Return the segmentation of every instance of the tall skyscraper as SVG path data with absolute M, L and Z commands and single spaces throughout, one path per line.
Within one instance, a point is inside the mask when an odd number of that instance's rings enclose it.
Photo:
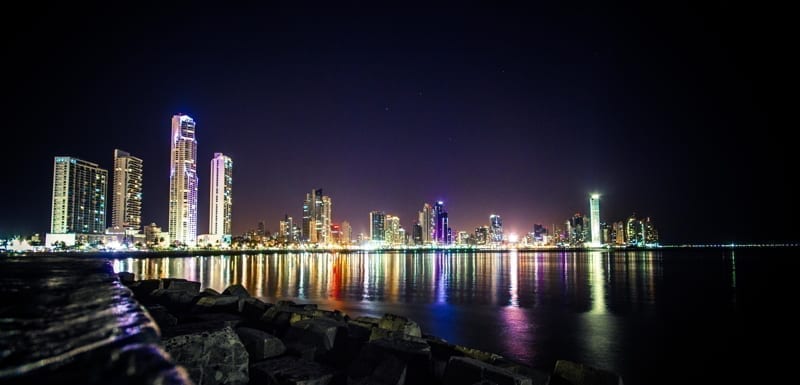
M 404 242 L 400 233 L 401 228 L 400 221 L 398 216 L 390 215 L 385 215 L 385 233 L 384 240 L 389 244 L 394 245 L 403 244 Z
M 198 194 L 197 157 L 197 144 L 195 128 L 195 121 L 187 115 L 179 114 L 172 117 L 170 188 L 168 229 L 171 241 L 190 246 L 195 244 L 197 236 L 197 202 Z
M 422 244 L 429 244 L 433 243 L 434 239 L 435 229 L 435 223 L 433 214 L 433 210 L 430 204 L 425 203 L 423 207 L 422 211 L 419 212 L 418 217 L 419 223 L 422 228 L 421 238 Z
M 497 244 L 502 243 L 504 239 L 502 221 L 500 216 L 493 213 L 490 217 L 490 226 L 489 230 L 491 242 Z
M 341 224 L 341 232 L 340 241 L 342 245 L 350 245 L 352 240 L 352 228 L 349 222 L 344 220 Z
M 139 231 L 141 224 L 142 196 L 143 166 L 143 161 L 136 157 L 132 156 L 127 152 L 115 148 L 114 153 L 114 178 L 111 218 L 111 226 L 115 228 Z
M 385 241 L 385 222 L 386 216 L 384 212 L 380 211 L 371 211 L 370 214 L 370 239 L 373 241 Z
M 103 234 L 106 227 L 106 197 L 108 172 L 94 163 L 71 157 L 59 156 L 54 158 L 51 223 L 51 233 Z
M 323 189 L 315 189 L 307 194 L 303 206 L 303 219 L 302 228 L 304 241 L 314 243 L 322 243 L 327 244 L 331 242 L 330 230 L 332 205 L 331 198 L 327 196 L 323 196 Z
M 209 228 L 209 234 L 223 237 L 225 239 L 231 236 L 232 208 L 232 159 L 221 153 L 215 153 L 211 163 L 210 205 Z
M 433 217 L 435 221 L 435 230 L 434 241 L 439 244 L 448 244 L 449 242 L 448 230 L 449 226 L 448 217 L 448 213 L 444 209 L 444 204 L 441 200 L 435 203 L 433 210 Z
M 591 247 L 598 247 L 602 245 L 602 235 L 600 229 L 600 211 L 599 206 L 600 194 L 592 194 L 590 198 L 590 215 Z

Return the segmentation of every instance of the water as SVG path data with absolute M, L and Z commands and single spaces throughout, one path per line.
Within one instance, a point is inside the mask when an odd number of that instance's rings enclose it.
M 620 373 L 627 384 L 701 383 L 764 378 L 766 357 L 774 355 L 770 339 L 780 337 L 779 331 L 787 317 L 775 313 L 786 306 L 777 298 L 792 287 L 794 249 L 725 249 L 698 251 L 685 250 L 610 252 L 530 252 L 484 253 L 428 252 L 406 253 L 292 253 L 114 260 L 115 270 L 135 272 L 138 278 L 183 277 L 219 291 L 233 283 L 242 283 L 253 295 L 269 302 L 285 299 L 318 304 L 323 309 L 340 309 L 352 317 L 365 315 L 378 317 L 387 312 L 404 315 L 418 322 L 424 331 L 455 343 L 489 351 L 540 368 L 551 369 L 557 359 L 570 359 Z

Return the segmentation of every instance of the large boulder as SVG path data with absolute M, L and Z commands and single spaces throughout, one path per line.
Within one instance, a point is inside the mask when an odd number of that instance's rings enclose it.
M 487 380 L 499 385 L 532 385 L 533 381 L 529 378 L 506 369 L 501 368 L 478 360 L 467 357 L 452 357 L 449 362 L 446 369 L 443 381 L 445 385 L 474 384 L 483 380 Z
M 378 327 L 382 329 L 398 332 L 416 337 L 421 337 L 421 329 L 417 323 L 405 317 L 387 313 L 380 319 Z
M 222 295 L 230 295 L 235 296 L 241 298 L 247 298 L 251 297 L 249 293 L 245 287 L 240 284 L 234 284 L 225 289 L 222 293 Z
M 550 385 L 623 385 L 622 377 L 608 370 L 596 368 L 583 364 L 565 360 L 558 360 L 550 380 Z
M 125 284 L 126 286 L 131 284 L 135 282 L 135 274 L 130 272 L 118 272 L 117 275 L 121 283 Z
M 176 290 L 185 291 L 191 294 L 198 294 L 202 283 L 194 281 L 189 281 L 185 279 L 161 279 L 162 288 L 172 290 Z
M 290 351 L 306 359 L 321 359 L 329 353 L 335 350 L 343 351 L 346 347 L 347 333 L 347 328 L 345 324 L 328 318 L 311 318 L 313 319 L 301 320 L 291 325 L 284 339 Z M 326 358 L 337 358 L 330 356 Z
M 251 366 L 251 376 L 254 383 L 262 384 L 291 385 L 327 385 L 334 379 L 335 371 L 330 368 L 309 360 L 288 356 L 270 359 L 256 363 Z
M 239 297 L 228 295 L 220 295 L 218 296 L 210 296 L 201 298 L 197 301 L 192 310 L 193 312 L 204 313 L 221 312 L 234 313 L 238 313 L 239 305 Z
M 365 381 L 370 378 L 374 379 L 382 371 L 392 373 L 394 380 L 398 380 L 402 371 L 392 360 L 397 360 L 406 366 L 405 382 L 412 384 L 421 384 L 434 383 L 435 379 L 432 369 L 430 348 L 426 343 L 400 339 L 379 339 L 365 344 L 357 357 L 348 368 L 348 377 L 353 382 Z
M 250 320 L 259 320 L 263 315 L 266 311 L 268 307 L 267 304 L 259 300 L 260 299 L 249 297 L 251 298 L 243 298 L 239 299 L 238 306 L 239 313 L 246 318 Z
M 248 369 L 249 359 L 246 349 L 233 330 L 228 325 L 218 329 L 208 329 L 208 325 L 197 325 L 193 328 L 176 328 L 172 330 L 173 335 L 164 338 L 163 343 L 166 351 L 172 356 L 176 363 L 185 367 L 191 379 L 198 385 L 211 384 L 249 384 L 249 373 Z
M 276 357 L 282 355 L 286 350 L 284 343 L 278 338 L 264 331 L 247 327 L 238 327 L 236 332 L 246 349 L 251 363 L 265 359 Z

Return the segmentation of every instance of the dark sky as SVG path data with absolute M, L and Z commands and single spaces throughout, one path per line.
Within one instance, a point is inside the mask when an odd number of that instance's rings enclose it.
M 79 8 L 76 4 L 3 11 L 4 67 L 3 143 L 7 158 L 0 198 L 0 235 L 49 231 L 53 156 L 75 156 L 111 169 L 113 150 L 120 147 L 145 161 L 143 222 L 167 223 L 170 117 L 181 111 L 197 120 L 200 186 L 199 232 L 208 231 L 209 162 L 216 151 L 234 158 L 234 234 L 244 232 L 263 219 L 273 232 L 285 212 L 299 219 L 305 192 L 321 187 L 332 198 L 334 222 L 351 221 L 354 232 L 367 231 L 368 211 L 381 210 L 398 215 L 407 229 L 424 203 L 444 199 L 453 230 L 472 230 L 494 213 L 502 215 L 507 232 L 530 232 L 534 223 L 562 223 L 575 212 L 588 213 L 588 193 L 601 192 L 602 221 L 613 222 L 634 213 L 651 217 L 666 243 L 796 240 L 797 205 L 789 200 L 789 184 L 798 172 L 794 144 L 784 132 L 797 127 L 782 118 L 798 108 L 777 94 L 788 87 L 788 56 L 797 44 L 790 40 L 789 11 L 729 2 L 590 5 L 562 1 L 539 4 L 492 2 L 413 8 L 369 8 L 353 5 L 311 9 L 244 5 L 209 10 L 189 4 L 141 8 Z

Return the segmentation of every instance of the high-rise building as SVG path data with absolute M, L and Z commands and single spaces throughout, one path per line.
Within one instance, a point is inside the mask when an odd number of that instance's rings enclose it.
M 380 211 L 371 211 L 370 214 L 370 240 L 375 241 L 385 241 L 385 222 L 386 216 L 384 212 Z
M 108 172 L 94 163 L 71 157 L 57 156 L 54 160 L 54 167 L 52 197 L 51 228 L 51 233 L 58 234 L 70 233 L 89 234 L 103 234 L 106 227 L 106 197 Z
M 642 227 L 644 235 L 643 236 L 645 245 L 655 245 L 659 243 L 659 237 L 658 232 L 654 226 L 652 220 L 648 217 L 642 221 Z
M 435 236 L 435 222 L 433 214 L 433 209 L 429 203 L 425 203 L 423 207 L 422 211 L 420 211 L 418 217 L 419 223 L 422 228 L 422 244 L 430 244 L 434 242 Z
M 395 245 L 404 243 L 404 239 L 401 239 L 400 229 L 402 229 L 400 223 L 399 217 L 392 215 L 385 215 L 385 232 L 384 239 L 387 243 L 391 245 Z
M 422 245 L 423 243 L 423 236 L 424 238 L 423 232 L 424 234 L 422 224 L 421 226 L 419 222 L 417 222 L 412 225 L 412 243 L 415 245 Z
M 600 196 L 599 194 L 592 194 L 590 197 L 590 205 L 591 247 L 598 247 L 602 245 L 602 235 L 600 229 L 600 210 L 599 206 Z
M 439 201 L 434 204 L 433 211 L 433 218 L 435 222 L 434 227 L 434 241 L 439 244 L 449 244 L 450 237 L 448 235 L 449 223 L 448 218 L 448 214 L 445 210 L 443 201 Z
M 115 148 L 114 153 L 114 179 L 111 216 L 111 226 L 118 229 L 122 229 L 138 231 L 141 225 L 142 195 L 143 163 L 141 159 L 132 156 L 127 152 Z
M 637 219 L 635 213 L 630 216 L 627 221 L 625 235 L 626 241 L 629 245 L 636 246 L 640 246 L 644 244 L 644 238 L 642 221 Z
M 295 234 L 295 226 L 293 222 L 293 218 L 285 214 L 284 220 L 279 221 L 279 236 L 284 242 L 288 243 L 292 243 L 297 241 Z
M 580 213 L 576 213 L 566 224 L 567 226 L 569 237 L 569 243 L 574 246 L 582 246 L 586 241 L 586 232 L 585 221 L 583 217 Z
M 533 241 L 536 243 L 540 243 L 544 242 L 544 238 L 547 234 L 547 229 L 541 224 L 534 224 L 533 233 Z
M 612 232 L 613 236 L 613 240 L 615 244 L 621 246 L 626 244 L 625 231 L 625 223 L 621 221 L 613 223 L 613 230 Z
M 215 153 L 211 163 L 210 205 L 209 228 L 209 234 L 227 239 L 231 236 L 232 210 L 232 159 L 221 153 Z M 263 237 L 263 232 L 258 235 Z
M 493 213 L 490 217 L 490 224 L 489 231 L 491 242 L 497 244 L 502 243 L 504 239 L 502 221 L 500 216 Z
M 303 240 L 312 243 L 330 243 L 331 205 L 332 207 L 331 199 L 327 196 L 323 196 L 322 189 L 313 189 L 311 193 L 307 193 L 303 206 Z
M 480 226 L 482 227 L 477 227 L 475 230 L 475 243 L 478 245 L 486 245 L 489 241 L 489 230 L 488 226 Z
M 179 114 L 172 117 L 171 153 L 170 162 L 171 166 L 170 175 L 169 217 L 168 231 L 172 242 L 191 246 L 195 245 L 197 234 L 197 209 L 198 187 L 197 164 L 197 144 L 195 128 L 195 121 L 187 115 Z
M 352 241 L 352 228 L 348 221 L 343 221 L 341 224 L 341 230 L 340 241 L 342 245 L 350 245 Z

